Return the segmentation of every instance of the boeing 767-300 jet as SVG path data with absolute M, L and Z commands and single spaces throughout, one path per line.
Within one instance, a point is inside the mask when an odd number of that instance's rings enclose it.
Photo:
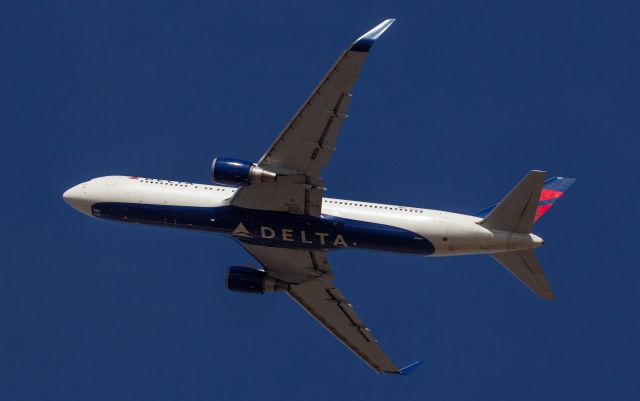
M 373 44 L 394 21 L 389 18 L 359 38 L 343 53 L 257 163 L 219 157 L 212 161 L 211 176 L 216 186 L 129 176 L 110 176 L 95 178 L 70 188 L 63 196 L 66 202 L 83 213 L 93 217 L 127 222 L 210 231 L 230 236 L 255 258 L 261 268 L 233 266 L 227 270 L 226 286 L 229 290 L 256 293 L 284 291 L 346 346 L 377 372 L 407 374 L 417 366 L 419 362 L 400 369 L 386 356 L 344 295 L 333 283 L 334 276 L 326 255 L 331 251 L 348 248 L 369 249 L 429 256 L 442 256 L 468 254 L 489 254 L 542 299 L 553 299 L 553 294 L 532 251 L 543 244 L 542 239 L 531 233 L 532 226 L 573 183 L 574 179 L 558 177 L 545 180 L 545 171 L 531 171 L 496 205 L 475 215 L 340 199 L 325 198 L 321 173 L 334 149 L 342 121 L 346 118 L 353 85 Z

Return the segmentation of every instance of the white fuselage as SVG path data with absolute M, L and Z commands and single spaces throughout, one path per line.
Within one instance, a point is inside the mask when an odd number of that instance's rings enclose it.
M 320 248 L 328 250 L 353 247 L 422 254 L 436 256 L 502 252 L 535 248 L 542 244 L 542 239 L 532 234 L 517 234 L 487 229 L 478 224 L 482 220 L 478 217 L 443 211 L 331 198 L 323 198 L 322 218 L 298 217 L 306 219 L 304 228 L 299 228 L 300 221 L 281 224 L 277 221 L 285 216 L 271 214 L 265 217 L 265 213 L 255 210 L 231 211 L 229 203 L 237 188 L 231 187 L 122 176 L 108 176 L 93 179 L 69 189 L 64 195 L 66 201 L 81 212 L 94 217 L 104 217 L 124 221 L 209 230 L 232 235 L 241 242 L 250 240 L 267 241 L 269 246 L 306 247 Z M 423 252 L 418 249 L 421 239 L 432 244 L 431 250 Z M 343 231 L 326 229 L 328 222 L 332 222 L 331 227 L 344 227 L 334 222 L 347 222 Z M 210 211 L 207 226 L 201 225 L 202 215 Z M 184 214 L 191 210 L 197 210 L 199 220 Z M 393 243 L 399 236 L 405 239 L 396 246 L 385 246 Z M 248 234 L 237 230 L 240 222 L 243 228 L 250 227 Z M 375 228 L 375 236 L 371 236 L 371 227 Z M 140 210 L 139 205 L 143 205 L 148 209 Z M 255 223 L 253 230 L 248 222 Z M 171 210 L 174 215 L 163 211 Z

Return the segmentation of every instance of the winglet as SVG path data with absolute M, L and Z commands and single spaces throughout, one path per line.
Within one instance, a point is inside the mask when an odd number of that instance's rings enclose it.
M 399 369 L 398 373 L 401 375 L 406 376 L 412 373 L 413 371 L 424 363 L 424 360 L 420 360 L 415 362 L 400 369 Z
M 387 19 L 363 35 L 354 42 L 349 51 L 362 52 L 368 52 L 373 44 L 393 23 L 396 19 Z
M 424 363 L 424 360 L 419 360 L 398 370 L 399 371 L 387 371 L 383 373 L 392 374 L 398 374 L 403 376 L 407 376 Z

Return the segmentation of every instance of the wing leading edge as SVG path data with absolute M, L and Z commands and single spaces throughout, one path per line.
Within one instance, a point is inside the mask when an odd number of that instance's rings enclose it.
M 318 217 L 320 215 L 324 186 L 320 174 L 334 150 L 342 122 L 346 118 L 352 89 L 372 45 L 395 20 L 389 18 L 359 38 L 345 50 L 273 142 L 257 164 L 261 168 L 278 174 L 277 180 L 273 182 L 258 183 L 239 189 L 230 202 L 237 206 L 263 210 L 280 211 L 296 214 L 304 214 Z

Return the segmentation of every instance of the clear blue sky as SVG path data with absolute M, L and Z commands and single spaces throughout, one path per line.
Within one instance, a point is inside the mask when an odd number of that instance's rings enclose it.
M 0 6 L 0 114 L 3 228 L 0 232 L 0 400 L 183 400 L 280 399 L 631 400 L 640 399 L 640 268 L 637 255 L 640 139 L 640 4 L 636 1 L 482 1 L 166 2 L 162 1 L 56 2 L 20 1 Z M 338 283 L 388 354 L 400 365 L 425 358 L 425 365 L 408 378 L 376 375 L 282 294 L 251 296 L 226 292 L 223 283 L 225 267 L 254 261 L 229 239 L 211 234 L 119 224 L 87 218 L 66 205 L 60 196 L 66 188 L 96 176 L 118 174 L 208 182 L 210 160 L 219 155 L 256 161 L 339 54 L 355 38 L 389 16 L 398 19 L 374 47 L 356 87 L 348 121 L 344 124 L 338 147 L 324 176 L 331 196 L 473 213 L 498 200 L 531 168 L 579 179 L 567 194 L 535 227 L 547 244 L 537 252 L 558 300 L 541 302 L 488 257 L 424 258 L 349 250 L 329 255 Z

